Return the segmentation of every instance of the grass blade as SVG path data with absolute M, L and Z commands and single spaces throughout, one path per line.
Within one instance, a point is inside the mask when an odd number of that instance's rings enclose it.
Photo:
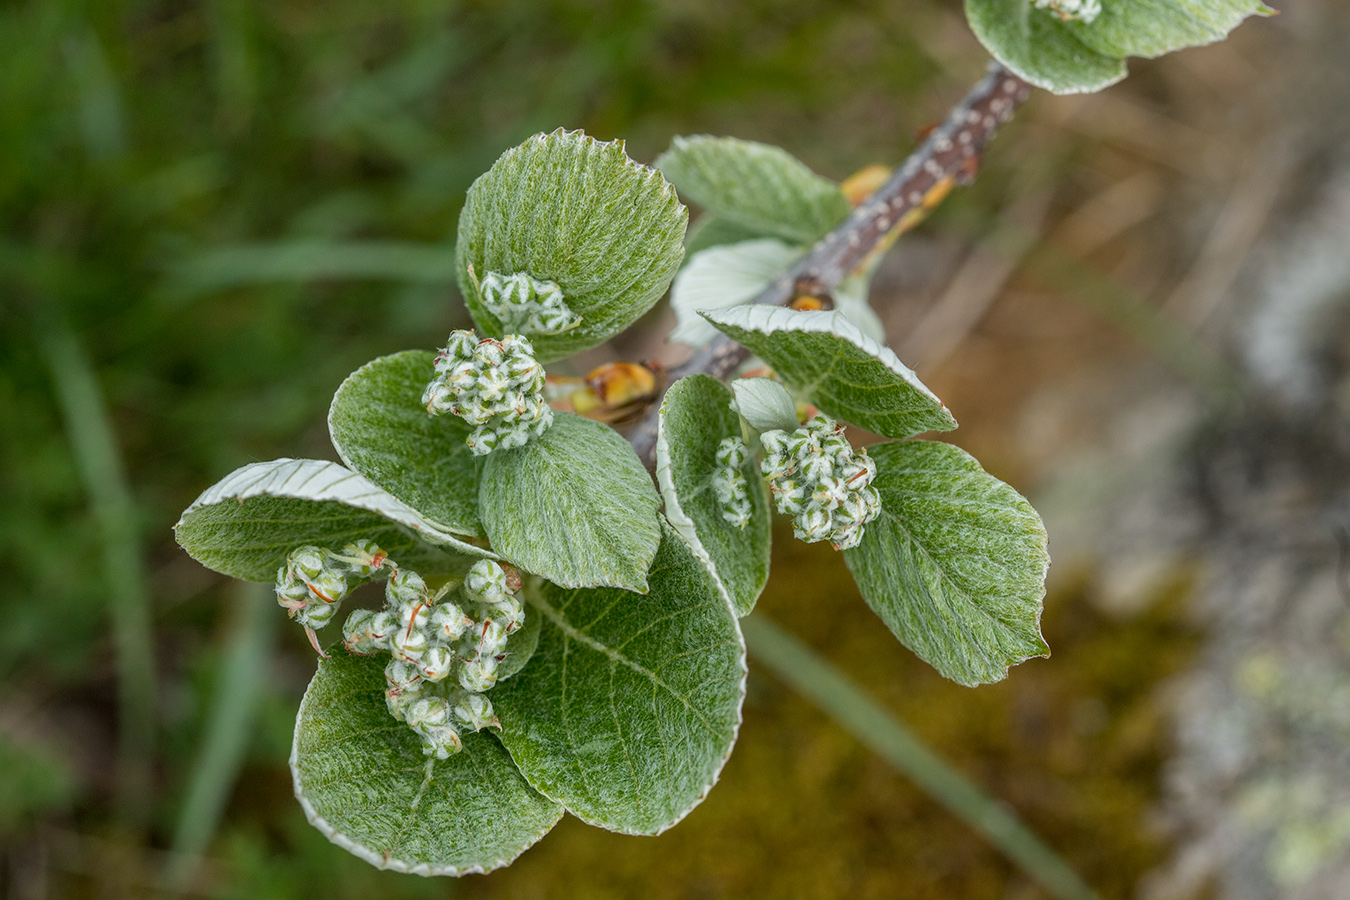
M 77 469 L 89 498 L 101 538 L 118 677 L 118 752 L 117 807 L 121 820 L 134 826 L 144 825 L 151 811 L 152 767 L 155 748 L 156 679 L 152 635 L 150 590 L 146 579 L 135 505 L 96 373 L 83 346 L 61 314 L 45 315 L 38 331 L 41 349 L 51 374 Z
M 898 720 L 814 650 L 761 614 L 754 614 L 740 623 L 752 656 L 918 786 L 983 837 L 1059 900 L 1098 900 L 1092 889 L 1052 850 L 1013 815 L 1006 806 L 985 793 L 925 746 Z

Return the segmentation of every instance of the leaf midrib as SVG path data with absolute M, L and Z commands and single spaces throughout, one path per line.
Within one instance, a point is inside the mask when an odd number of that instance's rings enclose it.
M 667 692 L 684 706 L 711 736 L 716 737 L 721 733 L 689 699 L 663 680 L 658 674 L 641 665 L 624 654 L 595 639 L 576 628 L 557 610 L 542 597 L 528 597 L 529 602 L 541 611 L 567 638 L 602 654 L 615 663 L 623 665 L 643 676 Z

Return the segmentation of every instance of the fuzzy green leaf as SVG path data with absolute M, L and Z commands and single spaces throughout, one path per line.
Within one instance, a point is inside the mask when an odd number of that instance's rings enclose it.
M 714 378 L 697 374 L 681 379 L 669 388 L 661 408 L 656 453 L 656 468 L 668 520 L 712 574 L 715 583 L 739 616 L 747 615 L 765 586 L 769 571 L 771 524 L 767 497 L 754 454 L 749 455 L 742 466 L 751 505 L 751 520 L 742 528 L 725 521 L 712 484 L 718 445 L 725 437 L 742 437 L 739 416 L 732 409 L 732 390 Z
M 569 309 L 582 318 L 579 326 L 558 334 L 529 334 L 538 358 L 546 362 L 592 347 L 626 328 L 650 308 L 665 291 L 682 260 L 687 211 L 659 172 L 628 159 L 620 142 L 602 143 L 581 133 L 560 131 L 535 136 L 504 154 L 470 189 L 459 222 L 457 251 L 461 290 L 477 325 L 487 336 L 502 337 L 502 325 L 479 298 L 466 269 L 471 264 L 479 280 L 489 272 L 507 275 L 524 272 L 537 280 L 558 284 Z
M 967 686 L 1003 680 L 1009 666 L 1049 652 L 1039 628 L 1048 558 L 1045 530 L 1034 508 L 1012 488 L 989 475 L 966 452 L 946 443 L 912 441 L 868 447 L 877 465 L 876 487 L 882 500 L 880 517 L 866 525 L 861 545 L 843 553 L 865 600 L 904 644 L 948 678 Z
M 329 412 L 328 422 L 331 440 L 344 463 L 448 531 L 478 537 L 483 534 L 477 511 L 477 495 L 483 457 L 473 455 L 465 441 L 472 428 L 456 415 L 431 416 L 421 401 L 423 390 L 433 378 L 435 354 L 415 349 L 376 359 L 351 374 L 336 391 Z
M 1032 84 L 1060 94 L 1083 93 L 1097 91 L 1121 80 L 1128 74 L 1124 59 L 1093 50 L 1078 39 L 1070 23 L 1062 22 L 1052 11 L 1032 8 L 1029 0 L 965 0 L 966 15 L 973 32 L 990 53 L 1010 70 Z M 1128 3 L 1134 0 L 1114 0 Z
M 384 666 L 388 656 L 352 657 L 337 643 L 331 649 L 332 658 L 321 661 L 302 702 L 297 717 L 291 760 L 295 791 L 310 822 L 334 843 L 379 868 L 428 876 L 487 872 L 507 865 L 550 830 L 562 816 L 563 807 L 532 790 L 499 742 L 487 732 L 463 733 L 463 751 L 439 761 L 422 754 L 423 741 L 409 727 L 393 718 L 386 709 Z
M 789 388 L 801 394 L 827 414 L 885 437 L 904 438 L 926 431 L 944 431 L 957 427 L 954 419 L 942 403 L 892 351 L 869 337 L 839 311 L 807 312 L 757 305 L 705 312 L 703 316 L 728 335 L 765 360 Z
M 612 589 L 565 590 L 547 584 L 530 613 L 547 617 L 535 657 L 519 675 L 494 689 L 491 697 L 502 724 L 501 738 L 530 784 L 588 823 L 623 833 L 656 834 L 675 824 L 708 794 L 732 748 L 739 725 L 745 678 L 745 651 L 737 620 L 707 572 L 684 543 L 667 529 L 650 574 L 651 593 L 641 598 Z
M 1269 8 L 1259 0 L 1113 0 L 1104 0 L 1101 14 L 1090 23 L 1075 21 L 1069 23 L 1073 33 L 1082 43 L 1100 53 L 1120 57 L 1130 56 L 1155 57 L 1182 48 L 1207 44 L 1224 39 L 1228 33 L 1250 15 L 1270 13 Z
M 460 573 L 479 558 L 497 558 L 494 554 L 456 538 L 362 476 L 335 463 L 317 460 L 280 459 L 241 467 L 201 494 L 184 512 L 175 529 L 177 540 L 192 557 L 215 571 L 246 580 L 271 582 L 293 548 L 307 543 L 334 550 L 360 537 L 373 540 L 397 561 L 424 574 Z
M 1247 16 L 1271 12 L 1260 0 L 1103 0 L 1100 13 L 1089 22 L 1077 19 L 1063 21 L 1054 10 L 1033 8 L 1029 0 L 966 0 L 966 13 L 974 33 L 996 58 L 1027 81 L 1061 94 L 1096 91 L 1123 78 L 1127 71 L 1124 56 L 1156 57 L 1175 50 L 1220 41 Z
M 608 426 L 567 413 L 555 413 L 553 424 L 539 437 L 520 447 L 488 453 L 478 496 L 480 515 L 493 549 L 519 568 L 565 587 L 615 586 L 638 592 L 647 591 L 647 570 L 660 543 L 659 498 L 651 479 L 629 444 Z
M 837 184 L 817 175 L 783 149 L 774 146 L 727 137 L 701 135 L 675 138 L 670 148 L 654 162 L 686 200 L 696 203 L 713 216 L 758 234 L 776 236 L 797 244 L 811 244 L 832 229 L 850 213 L 850 205 Z

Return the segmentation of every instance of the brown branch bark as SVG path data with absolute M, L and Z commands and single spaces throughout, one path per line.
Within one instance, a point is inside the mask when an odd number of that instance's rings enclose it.
M 978 155 L 997 130 L 1030 95 L 1030 85 L 995 62 L 986 74 L 880 189 L 853 210 L 849 217 L 820 240 L 801 260 L 754 299 L 756 304 L 785 305 L 801 294 L 833 289 L 880 245 L 909 212 L 919 209 L 931 190 L 944 179 L 954 177 Z M 689 374 L 702 373 L 724 380 L 746 360 L 749 351 L 721 334 L 710 344 L 668 372 L 667 385 Z M 629 433 L 630 442 L 647 467 L 653 466 L 660 404 L 659 398 Z

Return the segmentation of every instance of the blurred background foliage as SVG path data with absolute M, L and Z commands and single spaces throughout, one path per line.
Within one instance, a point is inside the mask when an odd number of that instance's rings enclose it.
M 717 791 L 681 826 L 657 840 L 612 836 L 568 820 L 507 872 L 455 882 L 379 874 L 305 825 L 285 769 L 293 716 L 313 660 L 299 629 L 271 630 L 248 611 L 257 598 L 192 562 L 174 545 L 169 527 L 199 491 L 242 463 L 281 456 L 332 457 L 323 417 L 333 390 L 353 368 L 384 352 L 434 345 L 467 318 L 454 294 L 448 250 L 465 189 L 507 146 L 559 125 L 628 141 L 629 155 L 648 162 L 678 133 L 710 132 L 779 143 L 834 179 L 874 162 L 896 163 L 980 73 L 986 60 L 953 0 L 668 0 L 646 3 L 606 0 L 0 0 L 0 537 L 10 566 L 0 585 L 0 870 L 12 897 L 385 897 L 506 896 L 1039 897 L 1036 889 L 983 843 L 769 677 L 752 676 L 742 739 Z M 1056 658 L 1017 669 L 1008 683 L 971 692 L 946 683 L 902 651 L 859 602 L 837 556 L 791 542 L 783 531 L 767 608 L 854 674 L 959 766 L 1012 803 L 1108 897 L 1129 897 L 1139 876 L 1162 859 L 1162 841 L 1145 826 L 1166 744 L 1158 685 L 1185 663 L 1196 637 L 1178 611 L 1185 572 L 1154 586 L 1140 615 L 1116 619 L 1084 601 L 1085 582 L 1065 577 L 1051 598 L 1045 623 Z M 1114 277 L 1128 278 L 1140 248 L 1110 242 L 1159 210 L 1170 189 L 1223 178 L 1178 155 L 1199 129 L 1156 112 L 1231 96 L 1253 76 L 1226 56 L 1198 91 L 1183 70 L 1146 66 L 1106 110 L 1042 98 L 998 140 L 978 184 L 959 193 L 878 277 L 879 305 L 910 297 L 887 318 L 896 341 L 954 272 L 975 237 L 993 235 L 1014 257 L 1110 184 L 1143 173 L 1144 211 L 1119 211 L 1099 240 L 1060 241 L 1075 258 L 1100 250 Z M 1017 399 L 1089 358 L 1129 353 L 1117 332 L 1039 291 L 1025 317 L 1000 320 L 960 359 L 933 358 L 921 369 L 965 425 L 957 440 L 1021 488 L 1045 472 L 1047 461 L 1006 438 Z M 145 789 L 118 802 L 116 611 L 140 603 L 152 625 L 145 652 L 154 740 L 144 743 Z M 1163 278 L 1182 266 L 1162 231 L 1143 256 Z M 183 817 L 189 782 L 214 765 L 220 783 L 197 798 L 205 813 Z M 988 266 L 961 269 L 990 303 L 1011 273 L 989 280 Z M 209 842 L 200 868 L 174 854 L 194 841 Z M 1047 322 L 1053 341 L 1015 343 Z M 116 571 L 141 584 L 129 593 L 109 584 Z

